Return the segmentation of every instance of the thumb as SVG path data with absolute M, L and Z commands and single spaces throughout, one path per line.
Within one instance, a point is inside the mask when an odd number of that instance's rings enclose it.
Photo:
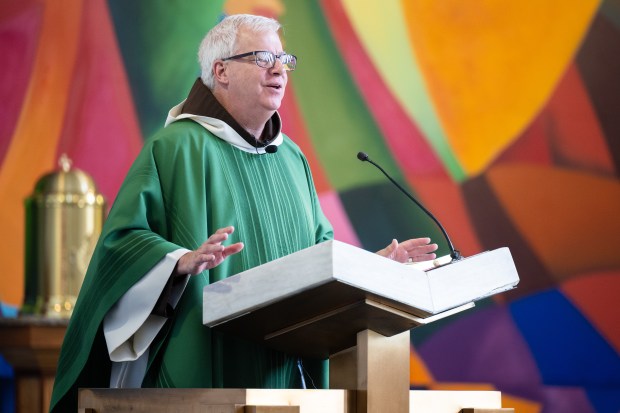
M 386 249 L 387 255 L 389 258 L 393 258 L 393 255 L 397 249 L 399 244 L 397 240 L 395 239 L 393 239 Z

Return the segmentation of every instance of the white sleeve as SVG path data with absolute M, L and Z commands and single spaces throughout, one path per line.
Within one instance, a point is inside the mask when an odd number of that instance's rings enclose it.
M 104 319 L 104 333 L 111 361 L 116 362 L 137 360 L 149 347 L 151 343 L 165 322 L 166 318 L 151 314 L 154 307 L 169 279 L 179 258 L 190 250 L 184 249 L 178 249 L 168 254 L 157 264 L 137 283 L 128 290 L 106 315 Z M 174 308 L 180 299 L 189 279 L 189 275 L 185 277 L 185 281 L 172 291 L 171 303 Z

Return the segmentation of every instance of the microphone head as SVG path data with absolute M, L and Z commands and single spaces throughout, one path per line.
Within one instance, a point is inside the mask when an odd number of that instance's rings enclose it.
M 276 153 L 278 150 L 278 146 L 274 145 L 269 145 L 265 147 L 265 152 L 272 154 L 272 153 Z
M 358 152 L 357 157 L 360 161 L 366 161 L 370 158 L 369 157 L 365 152 L 360 152 L 362 151 Z

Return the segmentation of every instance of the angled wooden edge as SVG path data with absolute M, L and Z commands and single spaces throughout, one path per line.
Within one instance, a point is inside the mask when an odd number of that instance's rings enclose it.
M 300 406 L 244 406 L 244 413 L 300 413 Z

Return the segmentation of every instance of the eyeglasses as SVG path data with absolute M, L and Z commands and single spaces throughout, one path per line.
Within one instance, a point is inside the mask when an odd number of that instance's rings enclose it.
M 253 60 L 258 67 L 269 69 L 275 66 L 276 59 L 279 59 L 285 71 L 294 71 L 296 67 L 296 56 L 291 54 L 283 53 L 276 55 L 268 51 L 253 51 L 251 52 L 243 53 L 222 59 L 223 61 L 242 58 L 249 56 L 254 56 Z

